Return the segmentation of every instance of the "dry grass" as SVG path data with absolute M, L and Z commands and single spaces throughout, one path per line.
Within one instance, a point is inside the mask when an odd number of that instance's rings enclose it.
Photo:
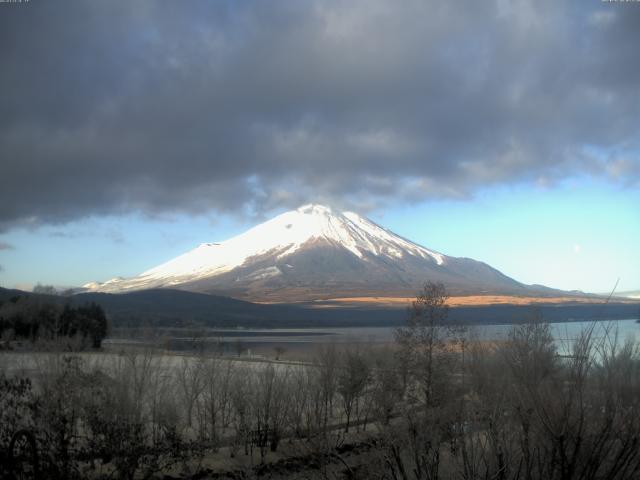
M 461 306 L 515 305 L 569 304 L 593 304 L 602 303 L 603 299 L 596 297 L 574 297 L 570 296 L 552 297 L 534 297 L 499 295 L 474 295 L 472 296 L 452 296 L 447 300 L 447 304 L 452 307 Z M 355 306 L 398 307 L 409 306 L 415 297 L 360 296 L 356 297 L 333 298 L 325 300 L 314 301 L 312 305 L 317 308 L 323 308 Z

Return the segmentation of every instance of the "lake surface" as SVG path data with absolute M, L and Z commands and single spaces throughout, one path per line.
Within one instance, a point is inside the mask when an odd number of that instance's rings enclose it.
M 267 351 L 279 347 L 292 351 L 309 349 L 321 344 L 333 343 L 340 344 L 383 344 L 393 342 L 396 327 L 333 327 L 308 329 L 302 328 L 272 329 L 207 329 L 197 334 L 173 332 L 165 337 L 165 346 L 171 350 L 187 350 L 193 348 L 195 344 L 203 345 L 209 348 L 218 348 L 224 351 L 247 349 Z M 621 343 L 630 338 L 640 342 L 640 324 L 634 318 L 624 320 L 609 320 L 551 323 L 551 330 L 560 351 L 566 351 L 574 340 L 586 329 L 593 328 L 593 338 L 600 339 L 607 335 L 611 338 L 615 335 Z M 513 325 L 480 325 L 468 326 L 467 335 L 483 340 L 501 340 L 506 338 Z M 130 342 L 130 340 L 112 338 L 105 343 L 115 345 Z
M 359 342 L 386 343 L 394 340 L 395 327 L 333 327 L 331 328 L 297 329 L 245 329 L 237 330 L 233 329 L 215 330 L 212 334 L 207 331 L 207 339 L 211 341 L 234 341 L 238 340 L 244 342 L 278 341 L 285 342 L 289 341 L 298 342 Z M 551 323 L 552 333 L 557 340 L 573 340 L 585 329 L 595 325 L 596 334 L 604 335 L 606 331 L 616 330 L 620 338 L 624 339 L 629 336 L 640 339 L 640 325 L 634 318 L 625 320 L 591 321 Z M 479 325 L 468 326 L 468 332 L 476 334 L 479 338 L 487 340 L 499 340 L 505 338 L 514 325 Z

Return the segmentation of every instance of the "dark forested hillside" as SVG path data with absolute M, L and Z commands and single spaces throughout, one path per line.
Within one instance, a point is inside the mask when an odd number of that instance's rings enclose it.
M 0 302 L 0 338 L 7 340 L 28 340 L 32 342 L 39 340 L 57 340 L 61 338 L 76 339 L 83 345 L 99 348 L 108 331 L 107 317 L 102 306 L 92 302 L 73 306 L 70 301 L 63 303 L 64 298 L 50 295 L 43 295 L 12 291 L 3 291 Z
M 288 304 L 258 304 L 225 297 L 168 289 L 144 290 L 125 294 L 85 293 L 65 297 L 27 293 L 14 290 L 0 289 L 0 301 L 5 301 L 17 295 L 36 297 L 63 306 L 68 303 L 76 308 L 88 304 L 95 303 L 103 308 L 113 326 L 164 326 L 251 327 L 270 328 L 299 327 L 372 326 L 397 325 L 405 321 L 408 306 L 384 307 L 366 305 L 354 306 L 334 306 L 330 308 L 320 308 L 314 303 Z M 542 304 L 535 307 L 524 305 L 504 305 L 451 307 L 451 318 L 464 323 L 489 324 L 502 324 L 517 323 L 535 314 L 547 321 L 557 322 L 588 319 L 622 319 L 637 318 L 640 310 L 640 304 L 608 303 L 610 304 Z

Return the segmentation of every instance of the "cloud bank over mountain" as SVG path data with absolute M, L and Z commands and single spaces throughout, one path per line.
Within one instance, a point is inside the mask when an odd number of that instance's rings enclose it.
M 273 2 L 39 2 L 1 5 L 0 24 L 0 57 L 3 61 L 0 85 L 0 150 L 3 159 L 0 180 L 0 228 L 63 222 L 88 216 L 137 211 L 149 214 L 255 211 L 295 206 L 311 199 L 365 210 L 387 202 L 410 202 L 433 198 L 464 198 L 485 187 L 518 183 L 551 184 L 578 175 L 606 178 L 627 188 L 640 185 L 637 122 L 640 106 L 640 64 L 636 58 L 640 38 L 640 6 L 631 3 L 532 1 L 393 2 L 316 0 Z

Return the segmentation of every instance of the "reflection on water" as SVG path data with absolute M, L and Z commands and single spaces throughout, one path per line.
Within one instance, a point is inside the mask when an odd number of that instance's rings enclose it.
M 253 329 L 211 329 L 199 332 L 197 335 L 190 332 L 179 335 L 175 332 L 167 338 L 166 346 L 171 349 L 181 350 L 190 348 L 194 343 L 223 346 L 225 351 L 237 348 L 240 344 L 252 348 L 273 348 L 280 345 L 290 348 L 308 348 L 318 344 L 329 343 L 364 343 L 381 344 L 394 341 L 395 327 L 359 327 L 335 328 L 296 329 L 271 329 L 267 330 Z M 619 341 L 624 341 L 629 338 L 640 341 L 640 324 L 634 319 L 590 322 L 568 322 L 551 324 L 552 333 L 557 343 L 559 351 L 567 351 L 572 343 L 585 329 L 593 327 L 593 339 L 599 339 L 606 335 L 616 336 Z M 488 341 L 505 339 L 513 325 L 469 325 L 467 332 L 468 336 Z M 108 343 L 118 344 L 125 340 L 111 339 Z
M 233 336 L 233 330 L 226 332 L 225 341 L 241 340 L 245 342 L 277 341 L 312 342 L 350 342 L 381 343 L 393 341 L 395 327 L 349 327 L 347 328 L 333 328 L 308 330 L 304 329 L 279 329 L 269 330 L 267 335 L 263 335 L 260 330 L 243 331 L 243 336 Z M 630 336 L 636 338 L 640 331 L 640 326 L 635 319 L 590 322 L 574 322 L 552 323 L 551 326 L 554 337 L 559 341 L 572 341 L 585 329 L 595 324 L 595 335 L 604 335 L 605 331 L 616 330 L 620 339 L 623 340 Z M 475 335 L 482 340 L 496 340 L 505 339 L 513 325 L 475 325 L 468 327 L 468 335 Z M 220 339 L 214 336 L 210 339 Z M 253 335 L 246 335 L 249 331 Z M 282 336 L 277 335 L 280 331 Z

